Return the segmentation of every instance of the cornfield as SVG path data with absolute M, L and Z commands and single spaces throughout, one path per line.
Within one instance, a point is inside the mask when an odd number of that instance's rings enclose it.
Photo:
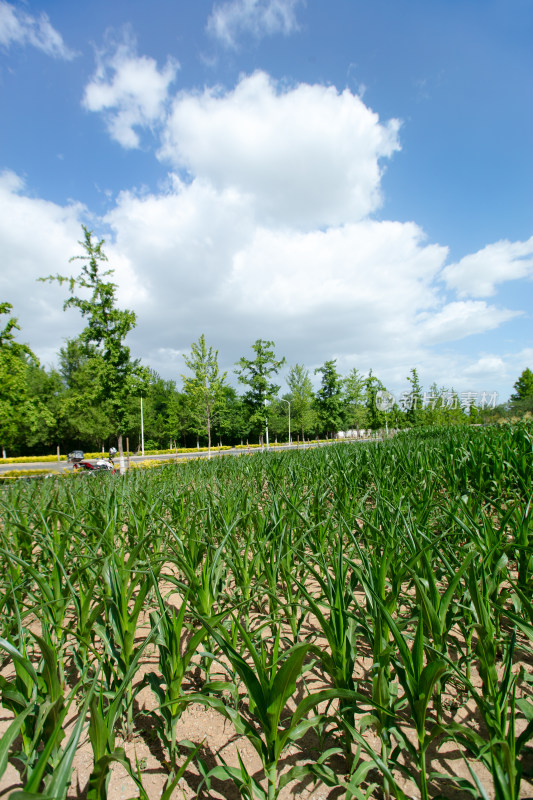
M 1 690 L 0 795 L 14 799 L 83 797 L 89 800 L 133 796 L 142 798 L 239 797 L 273 800 L 277 798 L 491 798 L 511 800 L 533 796 L 533 603 L 533 427 L 519 424 L 500 428 L 430 429 L 406 433 L 384 443 L 334 445 L 315 450 L 229 456 L 119 475 L 100 475 L 15 483 L 0 490 L 0 605 Z M 212 746 L 214 729 L 224 732 L 228 746 Z

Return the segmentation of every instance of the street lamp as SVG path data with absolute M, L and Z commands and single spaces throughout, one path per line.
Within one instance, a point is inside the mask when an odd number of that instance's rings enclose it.
M 287 400 L 283 398 L 280 398 L 282 402 L 286 402 L 288 405 L 288 413 L 289 443 L 289 448 L 291 445 L 291 415 L 290 411 L 291 407 L 290 401 Z
M 265 409 L 265 416 L 266 436 L 266 448 L 269 449 L 269 438 L 268 427 L 268 423 L 267 410 L 266 412 L 267 406 L 267 399 L 266 397 L 264 401 Z
M 140 400 L 141 422 L 141 449 L 142 455 L 144 458 L 144 433 L 143 412 L 143 401 L 142 392 L 141 394 Z

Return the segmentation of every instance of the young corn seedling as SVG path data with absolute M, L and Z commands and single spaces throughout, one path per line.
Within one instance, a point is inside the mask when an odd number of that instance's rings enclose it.
M 452 723 L 445 728 L 446 737 L 464 745 L 469 753 L 486 767 L 492 777 L 495 800 L 519 800 L 522 774 L 521 752 L 533 735 L 533 705 L 527 701 L 516 699 L 518 675 L 512 672 L 515 637 L 514 631 L 506 647 L 502 679 L 498 680 L 495 664 L 486 643 L 481 645 L 478 653 L 480 672 L 483 678 L 483 688 L 481 692 L 461 673 L 457 666 L 450 663 L 476 703 L 488 733 L 488 738 L 465 724 Z M 467 787 L 477 797 L 479 793 L 488 797 L 473 769 L 468 766 L 474 782 Z M 516 736 L 516 714 L 519 708 L 526 718 L 527 724 L 520 736 Z M 485 638 L 484 631 L 480 637 Z
M 396 645 L 399 656 L 393 656 L 394 668 L 404 692 L 416 730 L 418 745 L 416 749 L 405 736 L 404 743 L 412 753 L 418 767 L 417 781 L 422 800 L 429 800 L 429 792 L 426 759 L 427 749 L 436 736 L 443 734 L 440 725 L 435 724 L 428 735 L 427 730 L 427 708 L 434 691 L 436 683 L 445 675 L 449 668 L 446 660 L 438 657 L 424 666 L 424 629 L 422 616 L 420 615 L 411 651 L 409 649 L 403 634 L 380 598 L 376 597 Z
M 152 672 L 145 676 L 159 702 L 159 710 L 153 714 L 159 720 L 158 733 L 169 756 L 171 780 L 177 772 L 178 743 L 176 736 L 176 727 L 186 703 L 182 695 L 182 683 L 191 661 L 207 632 L 203 625 L 188 637 L 184 621 L 188 605 L 189 591 L 184 594 L 179 610 L 169 605 L 162 598 L 154 576 L 153 583 L 160 612 L 151 612 L 150 617 L 153 628 L 157 631 L 155 641 L 158 647 L 158 656 L 159 674 Z
M 126 756 L 123 748 L 115 746 L 116 726 L 121 716 L 125 698 L 132 695 L 131 686 L 140 659 L 146 647 L 153 639 L 157 631 L 153 627 L 148 635 L 135 651 L 127 671 L 120 680 L 115 682 L 113 687 L 106 686 L 104 681 L 93 693 L 90 702 L 89 738 L 92 746 L 94 759 L 93 770 L 89 778 L 87 800 L 107 800 L 107 792 L 112 764 L 116 762 L 122 764 L 139 789 L 141 800 L 148 800 L 139 776 L 135 773 L 129 760 Z M 100 669 L 95 677 L 100 678 Z M 102 662 L 99 667 L 103 669 Z
M 357 625 L 356 621 L 354 595 L 358 580 L 349 563 L 345 558 L 342 537 L 339 538 L 336 560 L 333 565 L 333 575 L 323 554 L 319 555 L 315 558 L 316 568 L 310 567 L 309 572 L 321 589 L 321 600 L 315 599 L 303 584 L 297 582 L 301 594 L 311 612 L 314 616 L 327 642 L 327 648 L 312 645 L 310 651 L 319 658 L 324 670 L 331 680 L 335 688 L 354 692 L 356 688 L 354 672 L 357 655 Z M 351 762 L 351 737 L 344 722 L 353 727 L 355 723 L 353 704 L 349 701 L 340 700 L 340 717 L 344 732 L 343 740 L 346 756 Z
M 225 542 L 231 534 L 231 529 L 216 549 L 208 546 L 199 573 L 193 569 L 192 565 L 185 556 L 181 556 L 175 552 L 173 559 L 179 566 L 185 576 L 185 582 L 172 575 L 167 575 L 167 580 L 182 590 L 186 591 L 191 599 L 192 610 L 201 618 L 210 618 L 216 614 L 218 605 L 223 594 L 228 578 L 228 566 L 223 557 Z M 209 651 L 202 656 L 202 664 L 208 681 L 213 658 Z
M 104 645 L 104 657 L 102 665 L 109 689 L 114 691 L 129 671 L 140 648 L 134 646 L 139 618 L 147 596 L 152 586 L 150 575 L 146 571 L 144 563 L 138 560 L 144 543 L 140 542 L 130 554 L 126 563 L 120 557 L 120 553 L 111 555 L 105 559 L 102 570 L 102 579 L 105 585 L 105 620 L 96 624 L 96 630 Z M 126 714 L 126 735 L 130 736 L 133 730 L 133 690 L 130 682 L 125 690 L 124 699 Z
M 261 759 L 266 787 L 251 779 L 241 759 L 239 768 L 230 768 L 226 765 L 214 767 L 206 778 L 214 777 L 233 780 L 244 797 L 262 800 L 275 800 L 282 788 L 293 780 L 311 772 L 306 765 L 292 767 L 285 775 L 279 776 L 278 764 L 287 746 L 298 741 L 306 731 L 318 724 L 317 718 L 306 720 L 306 715 L 320 703 L 338 698 L 356 703 L 363 698 L 353 692 L 331 689 L 311 694 L 299 703 L 291 716 L 286 707 L 296 691 L 296 683 L 306 670 L 305 660 L 310 648 L 308 643 L 297 644 L 283 653 L 279 652 L 280 632 L 279 626 L 269 653 L 262 638 L 257 649 L 244 627 L 235 619 L 244 648 L 253 665 L 249 664 L 228 640 L 222 628 L 214 629 L 205 621 L 222 652 L 238 674 L 248 693 L 250 719 L 238 710 L 224 704 L 221 699 L 202 695 L 190 695 L 188 699 L 211 706 L 231 720 L 237 733 L 245 735 Z
M 402 579 L 406 571 L 406 565 L 393 570 L 392 565 L 396 560 L 393 539 L 389 545 L 387 538 L 380 547 L 372 539 L 372 534 L 379 534 L 375 527 L 366 523 L 359 532 L 360 536 L 352 535 L 358 562 L 351 561 L 351 565 L 365 591 L 366 609 L 360 608 L 358 615 L 359 626 L 372 651 L 372 713 L 360 721 L 363 727 L 373 726 L 380 740 L 381 746 L 380 761 L 386 765 L 395 762 L 398 747 L 403 744 L 404 738 L 396 723 L 397 719 L 396 708 L 399 684 L 393 674 L 393 650 L 390 640 L 390 626 L 383 607 L 388 614 L 393 614 L 401 600 Z M 390 796 L 391 787 L 386 773 L 384 773 L 384 793 L 386 798 Z M 400 744 L 393 749 L 394 738 Z
M 86 693 L 83 704 L 68 742 L 53 765 L 53 769 L 49 771 L 50 758 L 59 741 L 65 735 L 62 726 L 64 717 L 76 693 L 72 692 L 63 714 L 49 734 L 34 766 L 28 770 L 23 791 L 11 793 L 10 798 L 22 800 L 32 800 L 38 798 L 57 800 L 65 800 L 70 784 L 73 763 L 94 688 L 94 682 Z M 0 753 L 0 777 L 3 771 L 2 766 L 2 756 Z M 39 791 L 41 784 L 44 784 L 43 791 Z M 7 754 L 4 759 L 7 763 Z
M 419 561 L 410 571 L 413 580 L 416 587 L 417 599 L 417 604 L 423 619 L 425 629 L 433 646 L 426 649 L 428 661 L 444 657 L 448 655 L 448 636 L 456 620 L 457 613 L 453 610 L 452 605 L 458 584 L 469 567 L 476 554 L 473 552 L 467 553 L 460 567 L 454 572 L 452 567 L 448 564 L 449 583 L 441 594 L 435 571 L 435 562 L 430 560 L 427 547 L 421 551 Z M 441 680 L 436 682 L 434 704 L 438 723 L 442 718 L 442 703 L 441 699 L 443 687 Z
M 91 657 L 95 652 L 96 624 L 105 608 L 105 602 L 99 595 L 99 589 L 102 578 L 101 576 L 102 564 L 101 560 L 96 557 L 88 563 L 79 566 L 71 582 L 72 586 L 71 594 L 76 616 L 74 625 L 71 632 L 75 640 L 72 649 L 74 663 L 81 674 L 88 664 Z
M 8 739 L 8 748 L 14 740 L 14 731 L 21 737 L 22 751 L 15 755 L 24 765 L 27 792 L 34 791 L 44 777 L 60 766 L 64 753 L 61 749 L 61 742 L 64 737 L 63 723 L 70 706 L 76 696 L 82 681 L 77 684 L 66 697 L 58 672 L 58 660 L 57 651 L 53 644 L 34 634 L 28 634 L 36 643 L 41 654 L 40 664 L 35 668 L 29 658 L 25 645 L 26 633 L 21 629 L 19 648 L 7 640 L 0 639 L 0 646 L 13 660 L 16 676 L 10 681 L 0 675 L 0 687 L 2 691 L 2 704 L 16 715 Z M 7 760 L 5 750 L 3 758 Z
M 483 762 L 492 774 L 495 800 L 517 800 L 520 796 L 521 767 L 520 762 L 520 752 L 533 733 L 533 722 L 529 722 L 524 732 L 517 739 L 515 721 L 517 701 L 516 696 L 517 675 L 512 672 L 516 632 L 512 632 L 510 640 L 505 646 L 502 678 L 498 674 L 499 659 L 493 608 L 488 594 L 483 562 L 478 568 L 473 563 L 470 568 L 469 588 L 475 613 L 477 668 L 482 681 L 482 692 L 478 691 L 467 677 L 461 674 L 458 667 L 454 665 L 455 670 L 475 701 L 488 732 L 488 742 L 478 733 L 464 726 L 454 725 L 452 731 L 454 737 L 466 744 L 473 754 Z M 520 704 L 520 708 L 527 715 L 530 707 Z M 533 626 L 528 634 L 533 640 Z

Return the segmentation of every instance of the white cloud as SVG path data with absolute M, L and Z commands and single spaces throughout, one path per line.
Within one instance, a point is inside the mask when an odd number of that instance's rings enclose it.
M 140 144 L 140 138 L 136 128 L 151 128 L 164 119 L 164 111 L 170 84 L 174 81 L 179 66 L 175 60 L 169 58 L 161 71 L 153 58 L 137 55 L 134 40 L 126 34 L 123 41 L 119 43 L 112 43 L 97 55 L 97 69 L 92 79 L 85 89 L 83 104 L 88 110 L 103 113 L 111 137 L 125 148 L 137 148 Z
M 447 256 L 446 248 L 425 243 L 422 231 L 412 223 L 364 221 L 321 231 L 306 232 L 261 227 L 249 210 L 247 196 L 231 189 L 219 191 L 204 181 L 194 181 L 189 185 L 178 184 L 167 196 L 122 194 L 107 220 L 115 232 L 115 247 L 134 264 L 138 280 L 147 289 L 144 302 L 135 306 L 142 321 L 138 336 L 154 355 L 161 350 L 161 340 L 173 341 L 175 348 L 184 347 L 207 327 L 218 348 L 233 351 L 258 337 L 273 337 L 284 342 L 285 353 L 292 363 L 310 352 L 317 363 L 336 354 L 359 354 L 359 363 L 406 366 L 426 357 L 431 344 L 461 339 L 496 328 L 513 317 L 515 313 L 479 302 L 444 303 L 435 284 Z
M 434 314 L 424 313 L 419 316 L 421 334 L 426 344 L 434 344 L 462 339 L 467 336 L 493 330 L 522 313 L 507 309 L 500 309 L 483 301 L 471 301 L 456 301 L 448 303 L 441 310 Z
M 383 125 L 376 114 L 347 89 L 340 94 L 334 87 L 300 84 L 292 88 L 279 87 L 264 73 L 258 72 L 242 79 L 232 92 L 208 89 L 201 94 L 180 93 L 176 98 L 163 139 L 160 155 L 179 169 L 188 169 L 192 175 L 208 181 L 219 191 L 231 188 L 248 195 L 257 217 L 262 223 L 308 229 L 361 220 L 380 205 L 381 159 L 390 157 L 399 147 L 397 135 L 399 124 L 395 119 Z
M 52 26 L 48 17 L 44 12 L 37 18 L 6 2 L 0 0 L 0 45 L 8 47 L 12 44 L 31 45 L 52 57 L 71 60 L 76 54 L 66 46 L 61 36 Z
M 488 245 L 474 254 L 469 254 L 458 262 L 450 265 L 443 270 L 443 277 L 449 287 L 458 291 L 459 296 L 467 296 L 484 297 L 494 295 L 496 291 L 496 285 L 506 281 L 533 277 L 533 236 L 525 242 L 512 242 L 504 240 Z
M 506 370 L 506 365 L 504 360 L 501 356 L 491 355 L 481 357 L 472 364 L 465 368 L 465 374 L 477 379 L 488 377 Z
M 21 329 L 19 340 L 28 342 L 45 364 L 55 359 L 64 338 L 76 334 L 82 328 L 76 312 L 63 312 L 62 305 L 67 296 L 66 289 L 54 284 L 37 283 L 37 279 L 52 274 L 70 275 L 72 271 L 68 258 L 80 252 L 76 242 L 81 238 L 81 221 L 85 214 L 84 206 L 77 204 L 62 207 L 50 202 L 26 196 L 24 182 L 16 175 L 10 171 L 0 174 L 0 240 L 2 244 L 2 270 L 0 274 L 0 297 L 13 305 L 13 314 L 20 319 Z
M 242 34 L 250 34 L 257 39 L 270 35 L 280 33 L 288 35 L 300 29 L 295 14 L 296 8 L 303 0 L 232 0 L 215 6 L 208 20 L 207 31 L 228 47 L 235 47 L 237 38 Z
M 321 231 L 304 231 L 266 227 L 258 224 L 247 195 L 231 188 L 219 190 L 203 179 L 185 185 L 176 178 L 167 194 L 121 193 L 112 211 L 93 227 L 111 226 L 113 234 L 104 247 L 119 287 L 119 304 L 136 310 L 138 325 L 128 340 L 134 353 L 164 376 L 178 379 L 184 368 L 182 354 L 202 332 L 219 351 L 223 368 L 229 370 L 257 337 L 275 339 L 279 355 L 285 355 L 289 364 L 304 363 L 311 369 L 336 356 L 341 370 L 347 372 L 353 365 L 364 372 L 371 367 L 392 389 L 407 389 L 405 377 L 413 365 L 420 365 L 427 380 L 458 389 L 497 390 L 502 382 L 515 380 L 523 367 L 510 374 L 507 356 L 491 354 L 491 360 L 436 352 L 431 348 L 495 328 L 512 318 L 514 312 L 496 308 L 482 301 L 443 302 L 437 283 L 448 250 L 425 242 L 422 230 L 412 223 L 362 221 Z M 22 325 L 21 340 L 28 342 L 46 364 L 53 361 L 65 337 L 76 335 L 84 324 L 75 310 L 63 313 L 66 287 L 37 283 L 35 278 L 52 273 L 73 274 L 69 258 L 80 253 L 81 223 L 86 209 L 78 205 L 64 207 L 25 195 L 24 183 L 11 172 L 0 177 L 0 235 L 6 267 L 0 277 L 0 297 L 12 303 Z

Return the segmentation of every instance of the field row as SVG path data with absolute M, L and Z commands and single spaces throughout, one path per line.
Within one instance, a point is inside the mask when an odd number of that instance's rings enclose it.
M 240 797 L 268 799 L 297 797 L 474 797 L 516 800 L 532 792 L 533 682 L 533 537 L 532 514 L 533 432 L 530 426 L 422 431 L 372 445 L 343 444 L 314 451 L 268 453 L 175 465 L 86 481 L 55 480 L 11 486 L 0 492 L 2 572 L 0 576 L 3 732 L 0 748 L 0 796 L 104 799 L 129 792 L 143 798 Z

